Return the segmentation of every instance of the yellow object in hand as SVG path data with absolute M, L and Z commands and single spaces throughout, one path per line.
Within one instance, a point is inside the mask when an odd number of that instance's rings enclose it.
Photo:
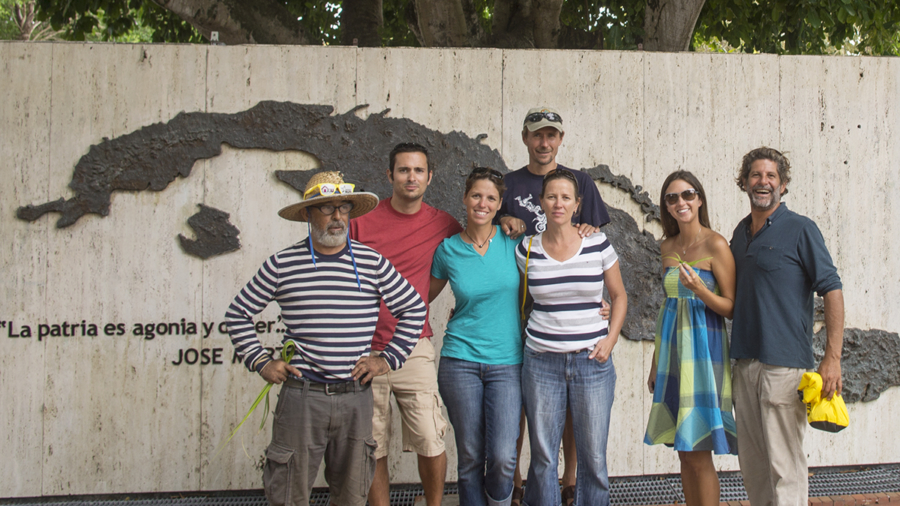
M 835 393 L 831 399 L 822 398 L 821 393 L 823 381 L 820 375 L 815 372 L 806 372 L 802 378 L 798 390 L 799 397 L 806 405 L 808 422 L 813 428 L 829 432 L 838 432 L 849 426 L 849 416 L 843 397 Z

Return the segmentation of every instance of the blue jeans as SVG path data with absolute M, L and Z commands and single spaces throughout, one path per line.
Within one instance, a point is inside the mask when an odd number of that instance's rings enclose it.
M 516 459 L 516 442 L 519 432 L 519 423 L 522 406 L 521 383 L 521 365 L 491 365 L 443 357 L 440 361 L 438 376 L 439 391 L 447 408 L 450 421 L 454 429 L 458 456 L 458 487 L 461 506 L 508 506 L 511 500 Z
M 522 387 L 531 447 L 531 461 L 523 504 L 530 506 L 559 506 L 561 498 L 558 481 L 558 460 L 560 444 L 565 421 L 567 404 L 571 408 L 577 454 L 577 466 L 575 500 L 575 506 L 607 506 L 610 501 L 606 454 L 611 410 L 613 402 L 616 378 L 612 357 L 604 363 L 588 358 L 589 351 L 565 353 L 537 353 L 526 346 L 522 374 Z

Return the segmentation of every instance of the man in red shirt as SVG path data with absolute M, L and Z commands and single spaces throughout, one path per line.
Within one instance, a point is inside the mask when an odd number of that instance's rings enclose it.
M 388 449 L 391 437 L 391 413 L 390 394 L 394 395 L 401 413 L 403 450 L 418 453 L 418 468 L 428 506 L 441 505 L 446 473 L 446 455 L 443 439 L 448 425 L 442 414 L 442 401 L 438 392 L 435 364 L 435 351 L 431 343 L 432 331 L 427 319 L 421 337 L 403 367 L 373 380 L 374 410 L 373 435 L 378 445 L 375 455 L 377 462 L 375 477 L 369 493 L 370 506 L 389 506 L 389 476 L 387 462 Z M 423 202 L 424 194 L 433 177 L 433 168 L 429 165 L 426 148 L 418 144 L 401 143 L 392 150 L 387 175 L 393 186 L 392 197 L 382 200 L 374 210 L 350 223 L 350 237 L 371 247 L 390 261 L 398 272 L 412 284 L 420 296 L 428 297 L 432 259 L 435 251 L 443 240 L 461 232 L 462 228 L 452 216 Z M 373 352 L 380 352 L 392 338 L 397 321 L 382 304 L 372 345 Z

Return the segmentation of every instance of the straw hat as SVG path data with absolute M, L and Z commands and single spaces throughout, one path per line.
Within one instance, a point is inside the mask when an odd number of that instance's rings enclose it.
M 356 218 L 365 214 L 375 208 L 379 201 L 378 197 L 374 193 L 355 191 L 347 194 L 336 193 L 326 196 L 316 193 L 300 202 L 281 209 L 278 213 L 284 219 L 303 222 L 308 221 L 305 214 L 300 211 L 310 206 L 322 205 L 332 201 L 349 201 L 355 204 L 348 218 Z M 345 183 L 340 172 L 332 171 L 330 172 L 320 172 L 313 175 L 309 180 L 304 191 L 304 195 L 319 184 L 330 183 L 337 186 Z

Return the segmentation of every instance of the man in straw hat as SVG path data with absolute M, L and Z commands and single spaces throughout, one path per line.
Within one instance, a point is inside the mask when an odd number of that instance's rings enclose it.
M 395 398 L 401 415 L 402 435 L 402 450 L 417 453 L 419 472 L 428 506 L 441 505 L 446 475 L 446 456 L 444 440 L 447 424 L 442 414 L 442 402 L 438 389 L 435 362 L 435 351 L 430 339 L 433 334 L 426 318 L 425 327 L 417 344 L 403 368 L 373 380 L 372 387 L 375 402 L 374 437 L 378 444 L 376 473 L 369 495 L 370 506 L 389 506 L 388 448 L 391 438 L 391 393 Z M 428 296 L 432 260 L 436 249 L 444 239 L 460 233 L 463 229 L 452 216 L 423 202 L 423 197 L 433 175 L 426 147 L 413 143 L 401 143 L 394 147 L 389 156 L 388 178 L 393 188 L 391 197 L 381 201 L 374 211 L 351 222 L 351 237 L 380 251 L 415 288 L 424 300 Z M 372 350 L 382 350 L 393 334 L 396 321 L 382 304 Z
M 379 202 L 376 194 L 354 191 L 354 185 L 345 183 L 338 172 L 316 173 L 307 184 L 302 201 L 278 211 L 287 220 L 307 222 L 310 237 L 271 256 L 235 298 L 225 314 L 233 345 L 247 367 L 271 383 L 283 384 L 274 415 L 272 442 L 266 450 L 264 485 L 270 504 L 308 505 L 310 491 L 324 455 L 332 505 L 364 505 L 375 470 L 375 442 L 372 437 L 373 400 L 370 384 L 372 378 L 400 368 L 417 342 L 425 321 L 426 306 L 416 291 L 382 255 L 367 246 L 347 239 L 349 220 L 371 211 Z M 270 357 L 258 340 L 252 319 L 274 299 L 278 302 L 285 327 L 283 346 L 295 350 L 288 362 Z M 392 338 L 378 356 L 369 355 L 381 300 L 398 322 Z

